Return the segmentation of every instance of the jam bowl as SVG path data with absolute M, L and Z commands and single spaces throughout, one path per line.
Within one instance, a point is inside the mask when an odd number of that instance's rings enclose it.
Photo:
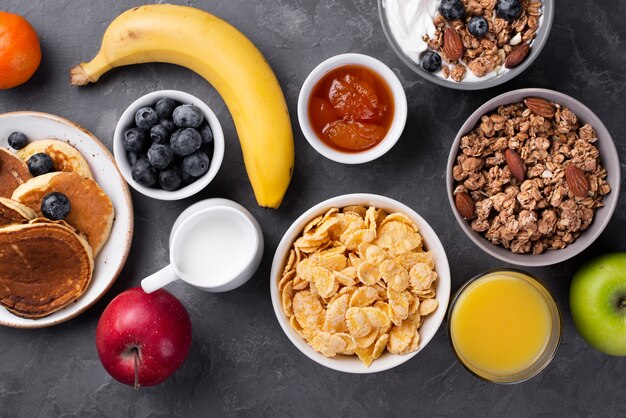
M 375 58 L 361 54 L 349 53 L 335 56 L 324 61 L 315 68 L 306 79 L 300 91 L 298 102 L 298 118 L 301 129 L 306 139 L 314 149 L 325 157 L 334 161 L 346 164 L 359 164 L 368 162 L 379 158 L 392 148 L 401 136 L 407 119 L 407 102 L 404 90 L 398 78 L 388 66 Z M 386 111 L 392 113 L 383 117 L 386 121 L 380 122 L 384 127 L 360 121 L 349 121 L 345 125 L 338 115 L 337 122 L 341 123 L 344 128 L 348 126 L 369 129 L 376 131 L 384 130 L 369 147 L 355 148 L 343 148 L 333 145 L 316 127 L 316 123 L 319 119 L 311 110 L 311 101 L 318 92 L 320 83 L 328 82 L 327 78 L 332 72 L 347 68 L 349 76 L 358 83 L 359 73 L 364 73 L 372 79 L 379 80 L 380 84 L 376 90 L 379 96 L 372 98 L 351 96 L 347 100 L 354 99 L 352 103 L 367 100 L 377 103 L 384 102 L 385 96 L 389 95 L 389 102 Z M 372 83 L 365 85 L 359 85 L 347 94 L 369 89 Z M 346 89 L 337 94 L 343 94 L 354 86 L 344 86 Z M 349 71 L 356 71 L 357 75 L 352 75 Z M 339 82 L 347 80 L 344 76 Z M 352 133 L 353 138 L 360 135 Z M 336 108 L 329 111 L 334 114 Z M 334 83 L 338 80 L 330 80 Z

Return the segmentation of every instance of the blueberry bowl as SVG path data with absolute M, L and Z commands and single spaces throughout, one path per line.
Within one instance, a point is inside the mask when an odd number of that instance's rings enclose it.
M 115 160 L 122 175 L 131 187 L 144 195 L 161 200 L 178 200 L 194 195 L 203 189 L 214 179 L 223 161 L 225 145 L 222 128 L 214 112 L 201 100 L 190 94 L 175 90 L 161 90 L 144 95 L 131 104 L 122 114 L 115 129 L 113 144 Z M 168 102 L 161 99 L 170 99 L 177 103 Z

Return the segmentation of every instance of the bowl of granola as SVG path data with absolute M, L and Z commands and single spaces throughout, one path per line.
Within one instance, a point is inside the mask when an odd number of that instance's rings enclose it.
M 554 0 L 378 0 L 379 14 L 384 33 L 392 48 L 404 63 L 420 76 L 438 85 L 461 90 L 476 90 L 494 87 L 512 79 L 529 67 L 544 47 L 552 26 L 554 10 Z
M 409 360 L 425 347 L 435 335 L 445 316 L 450 294 L 451 281 L 448 261 L 442 245 L 436 234 L 424 219 L 407 206 L 390 198 L 371 194 L 350 194 L 332 198 L 314 206 L 298 218 L 286 232 L 277 248 L 271 269 L 270 290 L 275 315 L 286 336 L 307 357 L 325 367 L 348 373 L 374 373 L 395 367 Z
M 496 258 L 516 265 L 531 266 L 552 265 L 574 257 L 594 242 L 606 227 L 615 209 L 619 197 L 620 179 L 620 165 L 617 151 L 610 134 L 602 122 L 590 109 L 574 98 L 555 91 L 533 88 L 512 91 L 496 97 L 477 109 L 466 121 L 455 138 L 448 161 L 446 178 L 449 201 L 458 223 L 471 240 L 483 250 Z

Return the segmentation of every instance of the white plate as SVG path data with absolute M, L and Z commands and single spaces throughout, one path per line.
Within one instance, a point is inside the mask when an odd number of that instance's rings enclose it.
M 38 319 L 25 319 L 14 315 L 0 306 L 0 325 L 18 328 L 38 328 L 52 326 L 70 319 L 82 313 L 97 301 L 114 283 L 124 265 L 130 249 L 133 232 L 133 207 L 128 187 L 117 168 L 112 155 L 94 135 L 77 125 L 63 118 L 49 114 L 36 112 L 13 112 L 0 115 L 0 147 L 11 150 L 7 142 L 8 135 L 14 131 L 21 131 L 32 141 L 50 138 L 65 141 L 79 150 L 88 162 L 95 180 L 111 199 L 115 212 L 115 217 L 110 237 L 95 259 L 93 278 L 86 292 L 74 303 L 48 316 Z

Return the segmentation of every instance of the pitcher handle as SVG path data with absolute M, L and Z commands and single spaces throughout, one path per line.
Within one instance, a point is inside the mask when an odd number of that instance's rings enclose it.
M 151 293 L 157 290 L 178 279 L 173 269 L 171 264 L 170 264 L 159 271 L 145 278 L 141 281 L 141 285 L 143 289 L 146 293 Z

